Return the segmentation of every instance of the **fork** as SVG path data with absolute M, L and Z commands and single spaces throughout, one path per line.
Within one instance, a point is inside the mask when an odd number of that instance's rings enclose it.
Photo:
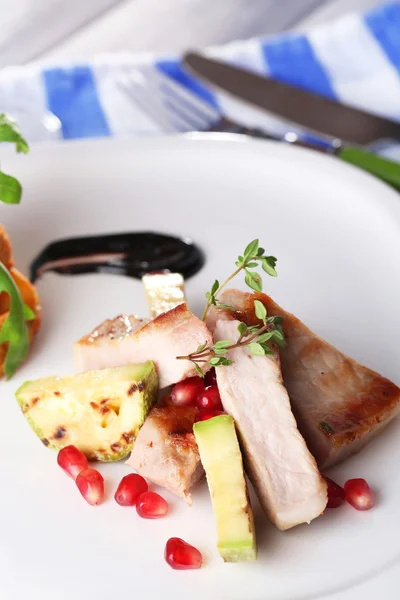
M 231 133 L 248 135 L 248 136 L 277 141 L 283 141 L 326 152 L 330 150 L 334 153 L 336 149 L 334 143 L 318 142 L 310 142 L 300 138 L 295 132 L 289 131 L 281 137 L 257 128 L 246 127 L 225 117 L 216 109 L 187 90 L 182 86 L 153 67 L 137 68 L 125 73 L 117 81 L 118 88 L 166 133 L 178 133 L 198 131 Z
M 199 131 L 232 133 L 245 135 L 257 138 L 284 142 L 318 151 L 330 155 L 336 156 L 342 160 L 371 173 L 396 189 L 400 192 L 400 169 L 399 164 L 362 149 L 355 149 L 355 152 L 342 152 L 345 148 L 340 140 L 332 138 L 297 133 L 293 131 L 288 131 L 280 137 L 276 135 L 257 128 L 250 128 L 237 123 L 227 118 L 209 104 L 187 90 L 182 86 L 153 67 L 149 67 L 127 71 L 117 82 L 118 87 L 149 117 L 167 133 L 175 133 Z

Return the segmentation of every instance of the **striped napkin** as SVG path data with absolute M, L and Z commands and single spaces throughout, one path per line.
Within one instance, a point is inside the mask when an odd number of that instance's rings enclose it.
M 365 14 L 352 13 L 326 25 L 320 26 L 305 34 L 290 33 L 274 37 L 256 38 L 207 49 L 209 55 L 357 107 L 400 121 L 400 2 L 392 2 Z M 212 91 L 182 68 L 180 57 L 124 54 L 99 56 L 90 62 L 45 67 L 39 64 L 17 67 L 8 67 L 0 71 L 0 109 L 14 114 L 29 138 L 36 140 L 61 137 L 67 139 L 153 133 L 159 129 L 123 93 L 117 83 L 120 78 L 139 65 L 149 69 L 158 69 L 231 118 L 249 125 L 257 125 L 257 116 L 249 123 L 240 104 L 232 102 L 223 94 Z

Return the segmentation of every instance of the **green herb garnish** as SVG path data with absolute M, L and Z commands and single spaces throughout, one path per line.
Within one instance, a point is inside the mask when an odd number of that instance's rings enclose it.
M 185 356 L 178 356 L 177 359 L 186 360 L 190 360 L 194 365 L 199 375 L 204 376 L 202 365 L 209 363 L 212 367 L 229 366 L 233 363 L 226 355 L 229 350 L 240 347 L 248 347 L 252 354 L 258 356 L 272 355 L 273 351 L 268 343 L 275 343 L 281 347 L 285 345 L 285 340 L 280 325 L 282 317 L 267 317 L 267 312 L 265 306 L 256 299 L 254 303 L 256 315 L 263 321 L 263 325 L 257 325 L 248 327 L 245 323 L 241 322 L 238 327 L 239 336 L 235 343 L 228 340 L 221 340 L 211 345 L 203 344 L 199 346 L 195 352 Z M 279 320 L 278 324 L 275 320 Z
M 238 327 L 239 336 L 235 343 L 228 340 L 219 341 L 211 345 L 203 344 L 198 347 L 196 351 L 185 356 L 178 356 L 177 359 L 190 360 L 194 365 L 199 375 L 204 376 L 202 365 L 209 363 L 212 367 L 229 366 L 233 361 L 226 356 L 227 352 L 235 348 L 247 346 L 252 354 L 257 356 L 272 355 L 273 351 L 269 344 L 273 343 L 282 348 L 286 343 L 281 325 L 284 317 L 279 316 L 268 317 L 266 308 L 262 302 L 254 299 L 254 308 L 256 317 L 261 321 L 262 325 L 247 326 L 243 321 Z M 271 276 L 277 277 L 276 267 L 277 258 L 270 256 L 265 256 L 265 250 L 259 246 L 259 240 L 255 239 L 248 244 L 242 256 L 239 256 L 235 264 L 237 268 L 221 285 L 218 280 L 214 281 L 210 291 L 206 293 L 207 302 L 203 316 L 204 321 L 211 306 L 221 309 L 234 310 L 233 307 L 219 302 L 217 295 L 240 271 L 245 270 L 245 282 L 252 289 L 256 291 L 262 291 L 262 279 L 258 272 L 250 271 L 261 264 L 264 271 Z
M 6 114 L 2 113 L 0 116 L 0 143 L 3 142 L 14 143 L 18 153 L 22 152 L 26 154 L 29 150 L 29 147 L 26 141 L 22 135 L 16 122 L 8 117 Z M 7 204 L 18 204 L 20 201 L 22 193 L 22 187 L 18 180 L 11 176 L 1 171 L 0 172 L 0 201 L 1 201 Z
M 245 282 L 253 290 L 260 292 L 262 291 L 262 278 L 258 272 L 251 270 L 260 266 L 270 276 L 276 277 L 277 273 L 275 269 L 277 259 L 272 256 L 265 256 L 265 250 L 259 246 L 259 240 L 256 239 L 248 244 L 242 256 L 239 256 L 235 263 L 237 268 L 233 273 L 220 284 L 218 280 L 215 280 L 210 291 L 206 293 L 207 303 L 202 318 L 205 319 L 211 306 L 223 308 L 232 308 L 219 303 L 217 296 L 226 285 L 230 281 L 244 269 L 245 275 Z
M 320 424 L 320 428 L 325 432 L 328 434 L 334 434 L 334 430 L 333 429 L 327 422 L 323 421 Z
M 10 306 L 9 313 L 0 331 L 0 343 L 8 342 L 8 346 L 6 358 L 4 364 L 4 370 L 6 378 L 9 379 L 15 372 L 20 363 L 24 361 L 27 356 L 29 348 L 29 336 L 26 321 L 35 318 L 35 314 L 28 306 L 24 304 L 19 290 L 10 274 L 3 264 L 0 261 L 0 292 L 5 292 L 9 294 L 10 298 Z

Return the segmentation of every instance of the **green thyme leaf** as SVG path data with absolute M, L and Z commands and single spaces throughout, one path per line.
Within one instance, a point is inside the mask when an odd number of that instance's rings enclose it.
M 215 280 L 212 286 L 211 290 L 211 294 L 214 295 L 217 291 L 219 287 L 219 281 L 217 280 Z
M 254 300 L 254 304 L 255 312 L 256 317 L 264 322 L 266 321 L 267 315 L 267 311 L 264 305 L 261 301 L 257 300 Z
M 265 252 L 264 248 L 260 247 L 259 247 L 257 252 L 257 256 L 260 257 L 262 257 L 263 256 Z
M 233 306 L 227 304 L 221 303 L 218 302 L 216 306 L 219 309 L 223 309 L 230 310 L 234 311 L 235 310 Z
M 272 323 L 277 326 L 284 322 L 284 317 L 282 316 L 271 316 L 273 317 L 268 317 L 266 321 L 268 322 L 266 323 Z
M 286 341 L 284 336 L 282 332 L 277 329 L 276 328 L 273 332 L 272 341 L 274 343 L 280 348 L 284 348 L 286 345 Z
M 249 344 L 249 346 L 250 352 L 254 355 L 259 356 L 263 356 L 265 355 L 265 351 L 263 347 L 259 343 L 255 342 L 253 342 Z
M 196 354 L 202 352 L 207 346 L 207 342 L 204 343 L 198 346 L 197 351 L 196 349 Z
M 225 357 L 221 357 L 221 360 L 218 366 L 229 366 L 231 365 L 233 361 Z
M 251 334 L 255 333 L 260 329 L 259 325 L 253 325 L 255 326 L 248 327 L 248 333 Z
M 204 373 L 200 366 L 196 363 L 194 363 L 195 368 L 197 372 L 200 377 L 204 378 Z
M 213 348 L 215 349 L 213 350 L 220 349 L 226 349 L 233 344 L 231 341 L 227 340 L 222 340 L 215 343 Z
M 238 331 L 242 336 L 247 330 L 247 325 L 245 323 L 241 322 L 238 327 Z
M 218 357 L 212 357 L 209 362 L 211 366 L 217 366 L 219 364 L 220 358 Z
M 275 269 L 276 260 L 275 258 L 275 261 L 271 260 L 274 257 L 263 257 L 262 260 L 262 267 L 265 272 L 269 275 L 275 277 L 277 276 L 277 273 Z
M 231 364 L 232 361 L 229 361 L 226 357 L 222 356 L 215 356 L 210 359 L 210 365 L 215 366 L 226 365 L 227 363 Z
M 270 347 L 267 343 L 261 343 L 261 345 L 264 350 L 266 355 L 273 355 L 273 352 Z
M 257 339 L 257 342 L 260 343 L 264 343 L 268 341 L 272 338 L 273 338 L 275 332 L 274 331 L 270 331 L 260 335 Z
M 256 262 L 251 262 L 247 263 L 246 267 L 249 268 L 253 268 L 258 266 L 258 263 Z
M 222 356 L 218 357 L 212 357 L 209 362 L 211 366 L 216 366 L 214 367 L 223 366 L 228 366 L 232 364 L 232 363 L 233 362 L 225 357 Z
M 257 273 L 249 271 L 246 270 L 245 283 L 252 289 L 259 292 L 262 291 L 262 281 L 261 276 Z
M 334 434 L 334 430 L 327 422 L 323 421 L 320 424 L 320 428 L 328 434 Z
M 251 259 L 256 256 L 258 251 L 259 245 L 259 240 L 255 239 L 247 245 L 246 249 L 245 249 L 243 258 L 246 263 Z
M 276 264 L 278 259 L 276 257 L 272 256 L 267 256 L 269 257 L 265 257 L 270 263 L 275 269 Z

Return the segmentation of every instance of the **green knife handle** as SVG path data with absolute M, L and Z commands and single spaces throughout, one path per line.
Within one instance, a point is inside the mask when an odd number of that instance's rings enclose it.
M 369 172 L 390 185 L 399 191 L 400 191 L 400 163 L 395 162 L 371 153 L 357 147 L 347 146 L 338 151 L 337 156 L 343 160 Z

